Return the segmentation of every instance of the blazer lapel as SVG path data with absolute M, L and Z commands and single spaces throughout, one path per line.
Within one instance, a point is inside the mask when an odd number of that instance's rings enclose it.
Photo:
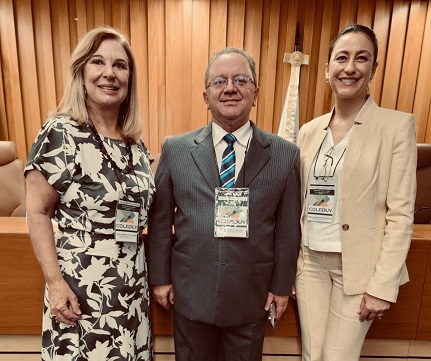
M 313 136 L 313 139 L 311 143 L 310 148 L 307 149 L 306 154 L 304 154 L 303 177 L 304 179 L 308 180 L 310 175 L 312 165 L 315 157 L 321 145 L 327 134 L 326 127 L 319 127 Z
M 270 143 L 268 141 L 264 133 L 259 129 L 251 122 L 253 130 L 253 135 L 250 141 L 250 145 L 246 155 L 245 161 L 243 166 L 241 170 L 235 183 L 235 187 L 247 187 L 259 173 L 261 170 L 269 160 L 271 158 L 269 152 Z
M 366 102 L 361 109 L 355 119 L 356 123 L 350 138 L 347 146 L 343 168 L 343 175 L 342 182 L 343 192 L 347 198 L 353 183 L 352 181 L 357 173 L 358 166 L 365 142 L 370 141 L 369 137 L 367 124 L 370 119 L 372 120 L 372 114 L 376 105 L 372 97 L 370 95 Z
M 194 140 L 196 144 L 191 150 L 191 154 L 199 170 L 210 188 L 214 189 L 221 186 L 221 182 L 219 176 L 219 172 L 217 168 L 217 165 L 215 152 L 212 137 L 212 127 L 211 123 L 204 128 L 196 137 Z

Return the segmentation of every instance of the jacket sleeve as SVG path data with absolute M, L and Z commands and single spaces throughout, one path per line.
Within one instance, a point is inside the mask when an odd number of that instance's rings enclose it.
M 371 295 L 394 303 L 398 297 L 399 285 L 408 281 L 402 279 L 403 270 L 411 242 L 416 191 L 416 175 L 417 153 L 414 116 L 409 114 L 409 118 L 404 121 L 399 122 L 400 126 L 394 141 L 393 152 L 387 196 L 387 202 L 386 225 L 378 261 L 373 275 L 368 284 L 366 292 Z
M 271 288 L 271 292 L 276 295 L 289 295 L 296 276 L 296 268 L 301 239 L 300 220 L 301 211 L 300 178 L 300 174 L 299 161 L 300 163 L 299 149 L 295 146 L 295 151 L 292 157 L 292 163 L 289 174 L 282 197 L 280 200 L 277 210 L 276 241 L 275 246 L 275 264 Z
M 171 284 L 171 255 L 173 243 L 173 233 L 174 211 L 175 207 L 173 193 L 173 186 L 170 175 L 169 164 L 170 160 L 169 149 L 169 140 L 166 140 L 160 158 L 159 163 L 157 167 L 155 179 L 156 191 L 154 199 L 150 209 L 148 233 L 148 262 L 149 284 Z

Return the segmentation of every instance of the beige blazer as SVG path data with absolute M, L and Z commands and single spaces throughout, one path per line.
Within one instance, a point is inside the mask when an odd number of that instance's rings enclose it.
M 400 285 L 406 283 L 409 279 L 405 263 L 411 240 L 416 189 L 416 170 L 417 154 L 414 115 L 382 108 L 380 108 L 370 96 L 358 114 L 346 151 L 341 180 L 340 205 L 340 215 L 344 289 L 345 293 L 349 295 L 366 293 L 391 302 L 396 302 Z M 304 220 L 304 210 L 307 203 L 307 184 L 312 162 L 326 134 L 333 111 L 315 119 L 304 125 L 299 132 L 298 139 L 301 155 L 302 205 L 301 225 L 303 234 L 307 233 Z M 303 264 L 303 244 L 302 242 L 297 274 L 301 272 Z

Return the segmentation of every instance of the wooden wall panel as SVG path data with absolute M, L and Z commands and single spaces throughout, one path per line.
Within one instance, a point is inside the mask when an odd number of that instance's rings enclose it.
M 209 48 L 210 14 L 210 6 L 209 2 L 199 1 L 193 1 L 193 22 L 191 32 L 192 43 L 191 56 L 191 68 L 190 79 L 183 79 L 191 85 L 190 103 L 191 107 L 190 120 L 189 126 L 191 131 L 207 124 L 209 117 L 206 107 L 203 100 L 204 80 L 204 74 L 206 70 L 208 59 L 211 54 L 209 54 Z
M 415 89 L 417 81 L 417 71 L 411 71 L 411 69 L 418 69 L 419 66 L 421 47 L 416 45 L 417 43 L 421 44 L 423 40 L 425 22 L 426 18 L 426 2 L 412 2 L 409 14 L 408 27 L 405 42 L 405 46 L 404 57 L 402 65 L 402 69 L 400 75 L 400 81 L 398 91 L 397 109 L 411 113 L 413 110 L 413 102 L 415 94 Z
M 279 26 L 280 0 L 272 0 L 265 3 L 263 11 L 263 26 L 261 43 L 262 45 L 261 50 L 259 74 L 259 84 L 260 91 L 257 104 L 257 119 L 254 120 L 260 128 L 272 130 L 274 107 L 274 95 L 276 74 L 277 58 L 278 38 Z
M 429 1 L 401 0 L 308 0 L 304 1 L 258 0 L 19 0 L 0 0 L 0 51 L 1 55 L 0 100 L 0 140 L 12 140 L 17 143 L 21 160 L 25 160 L 29 148 L 40 126 L 61 100 L 67 79 L 70 54 L 79 39 L 94 26 L 109 25 L 120 29 L 130 38 L 137 62 L 139 96 L 143 123 L 143 138 L 152 153 L 158 154 L 164 137 L 192 130 L 209 123 L 210 117 L 202 98 L 204 73 L 209 59 L 213 53 L 226 45 L 244 47 L 255 59 L 260 90 L 257 107 L 252 110 L 251 118 L 263 129 L 276 133 L 290 76 L 290 65 L 283 63 L 284 53 L 293 52 L 297 23 L 301 34 L 301 50 L 310 57 L 310 63 L 301 67 L 299 118 L 300 125 L 330 110 L 333 105 L 331 90 L 325 82 L 325 67 L 329 42 L 343 26 L 355 22 L 363 23 L 375 29 L 380 44 L 377 73 L 369 89 L 377 103 L 392 108 L 413 112 L 416 117 L 418 142 L 431 142 L 430 110 L 431 92 L 431 46 L 431 7 Z
M 8 134 L 4 140 L 13 139 L 16 143 L 18 151 L 21 156 L 26 153 L 26 146 L 24 126 L 24 121 L 22 91 L 20 84 L 20 76 L 18 60 L 19 56 L 17 47 L 16 26 L 14 19 L 15 11 L 13 5 L 13 1 L 9 0 L 0 0 L 0 42 L 1 46 L 0 53 L 2 60 L 3 85 L 5 94 L 5 100 L 6 120 L 8 124 Z M 11 122 L 10 113 L 14 116 Z
M 359 0 L 358 7 L 357 20 L 356 18 L 357 23 L 364 24 L 362 25 L 372 26 L 373 20 L 373 8 L 375 8 L 375 0 Z
M 329 85 L 326 82 L 326 71 L 325 66 L 327 62 L 327 58 L 328 50 L 330 45 L 332 25 L 328 20 L 322 24 L 320 35 L 319 50 L 317 62 L 317 68 L 316 83 L 320 86 L 316 86 L 314 107 L 313 116 L 316 116 L 323 113 L 327 108 L 326 104 L 331 104 L 331 93 Z M 323 19 L 333 19 L 333 0 L 325 0 L 323 11 Z
M 318 79 L 317 76 L 319 69 L 319 63 L 310 59 L 318 60 L 320 48 L 320 34 L 322 27 L 322 22 L 323 4 L 324 3 L 312 0 L 307 0 L 305 9 L 304 30 L 304 35 L 302 36 L 304 45 L 304 52 L 309 55 L 309 64 L 303 68 L 300 81 L 300 92 L 299 96 L 300 102 L 300 111 L 304 123 L 309 120 L 314 118 L 314 105 L 316 89 L 317 84 L 325 84 L 324 79 Z M 301 84 L 307 84 L 307 86 L 301 86 Z
M 228 5 L 227 0 L 211 0 L 210 3 L 210 30 L 209 37 L 210 51 L 209 58 L 218 50 L 226 46 L 227 44 L 227 28 L 228 20 L 227 22 Z
M 166 87 L 166 99 L 167 103 L 166 114 L 166 135 L 173 135 L 182 133 L 184 130 L 181 124 L 184 119 L 181 119 L 183 102 L 182 99 L 182 67 L 183 63 L 182 50 L 183 19 L 182 12 L 182 2 L 174 0 L 167 0 L 165 9 L 166 13 Z
M 164 23 L 165 13 L 165 8 L 163 2 L 151 1 L 148 5 L 148 32 L 149 36 L 148 41 L 149 52 L 148 65 L 149 101 L 149 108 L 148 119 L 150 142 L 148 145 L 156 155 L 160 151 L 161 147 L 161 142 L 166 135 L 166 91 L 165 87 L 166 77 L 166 68 L 163 66 L 165 57 L 165 27 Z
M 132 1 L 130 9 L 131 11 L 131 25 L 129 38 L 134 45 L 134 53 L 137 67 L 139 100 L 140 107 L 143 123 L 143 138 L 145 143 L 149 146 L 149 124 L 148 120 L 149 112 L 149 93 L 148 60 L 149 56 L 148 47 L 148 22 L 147 1 Z
M 388 40 L 388 33 L 390 25 L 391 12 L 389 1 L 376 1 L 375 15 L 374 20 L 373 28 L 376 34 L 378 41 L 379 45 L 378 66 L 376 73 L 370 86 L 370 92 L 377 103 L 380 104 L 382 93 L 382 88 L 383 80 L 385 72 L 386 52 Z
M 34 36 L 36 55 L 37 83 L 38 87 L 40 109 L 39 118 L 37 113 L 33 114 L 31 119 L 27 119 L 27 124 L 31 124 L 31 128 L 27 128 L 28 137 L 35 137 L 40 127 L 43 123 L 49 112 L 55 110 L 57 105 L 56 84 L 54 68 L 53 42 L 52 33 L 52 27 L 50 19 L 50 3 L 44 0 L 36 0 L 32 2 L 33 4 L 33 18 L 35 30 Z M 81 23 L 78 20 L 77 24 Z
M 245 0 L 238 0 L 236 1 L 228 1 L 228 10 L 227 39 L 227 46 L 231 46 L 243 48 L 244 46 L 244 35 L 245 11 Z
M 68 66 L 71 52 L 74 47 L 70 42 L 69 20 L 68 13 L 68 5 L 67 0 L 58 0 L 55 4 L 51 2 L 51 18 L 53 41 L 54 69 L 57 100 L 59 101 L 63 95 L 63 91 L 68 79 Z
M 32 15 L 31 0 L 17 0 L 15 3 L 16 14 L 17 18 L 18 56 L 21 83 L 20 83 L 22 99 L 27 101 L 23 101 L 23 113 L 24 127 L 26 130 L 24 134 L 25 138 L 25 143 L 28 145 L 33 143 L 35 134 L 40 126 L 37 117 L 35 120 L 34 115 L 40 115 L 40 104 L 38 100 L 40 99 L 38 88 L 33 85 L 38 83 L 35 48 L 32 42 L 28 43 L 25 39 L 31 39 L 33 35 L 33 22 Z
M 88 27 L 87 20 L 87 14 L 86 0 L 76 0 L 76 16 L 75 18 L 77 30 L 77 37 L 78 39 L 82 38 L 90 27 Z
M 430 89 L 431 79 L 431 47 L 428 45 L 431 44 L 431 6 L 428 5 L 425 27 L 422 44 L 417 44 L 421 46 L 421 54 L 417 80 L 417 85 L 413 107 L 413 111 L 416 117 L 417 138 L 419 142 L 431 142 L 430 106 L 431 100 L 431 93 Z
M 385 70 L 385 74 L 383 86 L 383 92 L 381 102 L 381 106 L 389 108 L 396 108 L 398 96 L 398 92 L 400 81 L 401 70 L 405 48 L 406 32 L 408 13 L 409 9 L 407 4 L 402 0 L 395 0 L 393 15 L 391 21 L 391 29 L 387 53 L 387 60 Z
M 251 2 L 247 0 L 245 19 L 244 50 L 245 48 L 254 59 L 257 71 L 257 77 L 259 73 L 260 61 L 260 57 L 258 56 L 261 52 L 261 32 L 263 13 L 263 6 L 264 0 L 254 0 Z M 257 111 L 256 107 L 253 107 L 249 118 L 256 120 L 257 118 Z
M 183 38 L 182 42 L 183 48 L 182 56 L 183 66 L 183 70 L 180 77 L 182 86 L 181 93 L 184 94 L 188 94 L 190 101 L 188 102 L 183 102 L 183 111 L 180 118 L 184 128 L 181 132 L 185 132 L 191 129 L 191 99 L 195 98 L 195 97 L 192 91 L 192 46 L 193 34 L 192 30 L 193 20 L 193 4 L 192 0 L 185 0 L 182 2 L 183 12 Z
M 283 62 L 284 58 L 284 54 L 289 52 L 283 49 L 293 49 L 294 45 L 294 41 L 292 37 L 287 35 L 292 31 L 296 32 L 296 20 L 297 0 L 293 0 L 291 1 L 281 1 L 280 12 L 280 18 L 288 19 L 283 23 L 279 24 L 278 49 L 276 63 L 276 74 L 274 94 L 274 119 L 280 119 L 284 101 L 290 77 L 290 65 Z M 278 131 L 279 122 L 273 121 L 272 128 L 272 133 L 277 133 Z M 257 118 L 257 113 L 256 108 L 253 108 L 253 112 L 251 115 L 252 120 Z M 293 40 L 291 44 L 287 43 Z M 288 26 L 292 23 L 292 27 Z M 245 48 L 248 49 L 247 45 Z M 252 56 L 254 56 L 251 51 Z

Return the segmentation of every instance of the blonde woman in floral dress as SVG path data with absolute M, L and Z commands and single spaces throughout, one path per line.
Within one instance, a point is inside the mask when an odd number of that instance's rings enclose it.
M 120 32 L 108 27 L 101 27 L 88 32 L 78 44 L 71 57 L 70 66 L 71 78 L 57 112 L 42 127 L 29 153 L 25 173 L 27 181 L 27 219 L 34 251 L 40 263 L 46 282 L 43 317 L 42 360 L 116 360 L 139 361 L 152 359 L 146 260 L 141 234 L 148 221 L 147 213 L 155 191 L 150 163 L 152 159 L 141 139 L 141 122 L 137 100 L 136 67 L 129 42 Z M 53 229 L 51 218 L 58 226 Z

